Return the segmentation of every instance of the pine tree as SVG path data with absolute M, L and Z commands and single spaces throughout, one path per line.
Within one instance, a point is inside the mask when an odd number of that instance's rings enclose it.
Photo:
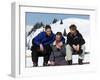
M 67 36 L 66 29 L 64 29 L 63 36 Z
M 62 18 L 60 24 L 63 24 Z
M 52 21 L 53 24 L 57 22 L 58 20 L 54 18 L 53 23 Z
M 38 29 L 44 26 L 44 25 L 41 21 L 40 23 L 38 22 L 34 25 L 34 29 Z

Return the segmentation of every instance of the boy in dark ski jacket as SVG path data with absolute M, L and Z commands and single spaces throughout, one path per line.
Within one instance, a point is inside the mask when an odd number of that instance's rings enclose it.
M 66 59 L 69 65 L 73 64 L 72 63 L 72 53 L 77 53 L 79 56 L 78 63 L 81 64 L 83 63 L 84 56 L 85 50 L 85 45 L 84 47 L 85 41 L 82 36 L 81 34 L 77 29 L 76 25 L 73 24 L 69 27 L 70 31 L 67 36 L 67 40 L 66 51 Z
M 56 35 L 55 41 L 53 42 L 51 55 L 50 56 L 48 64 L 51 66 L 62 65 L 66 65 L 67 63 L 65 59 L 66 51 L 65 45 L 62 41 L 61 39 L 62 37 L 62 33 L 61 32 L 57 32 Z
M 50 45 L 54 42 L 55 38 L 55 35 L 52 31 L 50 25 L 46 25 L 45 29 L 46 30 L 40 33 L 34 38 L 33 37 L 32 43 L 33 45 L 31 49 L 32 51 L 32 56 L 33 66 L 38 66 L 38 58 L 39 56 L 43 56 L 44 58 L 43 66 L 47 66 L 48 64 L 49 57 L 51 53 L 51 49 L 52 50 Z M 62 37 L 63 43 L 65 41 L 64 37 L 63 39 Z

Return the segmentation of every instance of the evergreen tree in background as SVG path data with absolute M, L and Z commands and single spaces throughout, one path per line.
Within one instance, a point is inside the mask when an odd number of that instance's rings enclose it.
M 63 36 L 67 36 L 66 29 L 64 29 Z
M 62 18 L 60 24 L 63 24 Z
M 57 22 L 58 20 L 54 18 L 53 23 L 52 21 L 53 24 Z
M 40 28 L 45 26 L 44 25 L 42 22 L 37 22 L 33 27 L 28 33 L 28 37 L 33 31 L 35 31 Z

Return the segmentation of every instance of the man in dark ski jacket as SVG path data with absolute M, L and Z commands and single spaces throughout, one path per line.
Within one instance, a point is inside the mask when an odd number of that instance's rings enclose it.
M 81 64 L 83 63 L 84 54 L 85 52 L 85 48 L 84 43 L 85 45 L 85 40 L 83 38 L 81 34 L 77 29 L 76 25 L 73 24 L 69 27 L 70 31 L 67 36 L 67 40 L 66 51 L 66 59 L 69 65 L 73 64 L 72 63 L 72 53 L 76 53 L 80 55 L 79 56 L 78 63 Z
M 39 56 L 43 56 L 44 58 L 43 66 L 47 66 L 48 64 L 49 57 L 51 53 L 52 50 L 50 45 L 54 42 L 55 38 L 55 35 L 52 31 L 50 25 L 46 25 L 45 29 L 46 30 L 40 33 L 35 37 L 33 38 L 32 43 L 32 49 L 31 47 L 32 53 L 32 58 L 33 66 L 38 66 L 38 58 Z M 62 36 L 62 40 L 64 44 L 65 40 Z

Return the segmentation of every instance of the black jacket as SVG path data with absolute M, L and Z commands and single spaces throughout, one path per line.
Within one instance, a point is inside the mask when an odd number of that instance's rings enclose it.
M 82 36 L 81 33 L 80 34 L 78 30 L 77 29 L 76 35 L 73 35 L 69 32 L 67 36 L 67 44 L 71 45 L 72 47 L 73 43 L 75 45 L 79 44 L 80 46 L 86 43 L 85 42 L 85 41 Z

